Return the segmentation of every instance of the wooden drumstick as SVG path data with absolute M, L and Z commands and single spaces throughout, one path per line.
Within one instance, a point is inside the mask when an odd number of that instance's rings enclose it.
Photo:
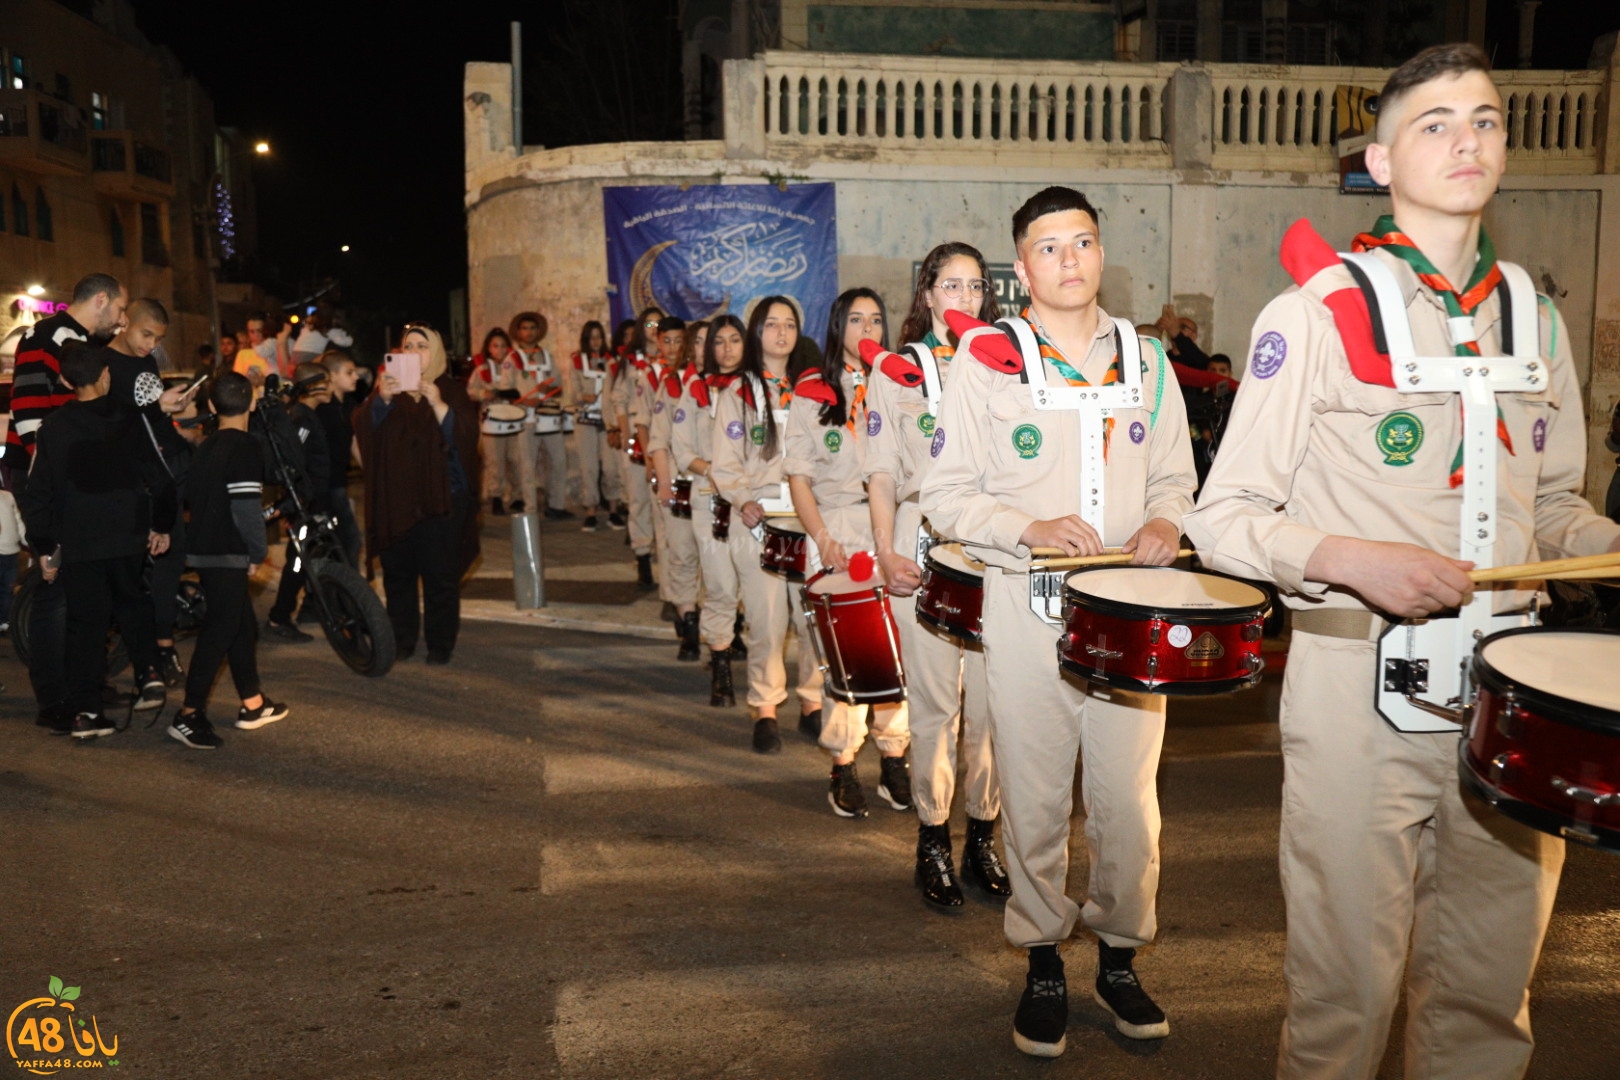
M 1470 571 L 1471 580 L 1476 584 L 1509 581 L 1519 581 L 1545 579 L 1551 575 L 1592 570 L 1603 570 L 1620 574 L 1620 552 L 1599 555 L 1550 560 Z
M 1613 580 L 1620 585 L 1620 567 L 1615 568 L 1600 568 L 1570 571 L 1543 575 L 1541 580 L 1548 581 L 1556 581 Z
M 1040 557 L 1031 562 L 1031 570 L 1048 570 L 1129 564 L 1135 556 L 1131 553 L 1111 552 L 1104 554 L 1089 556 L 1054 558 Z M 1062 555 L 1061 549 L 1049 548 L 1032 548 L 1032 554 L 1036 556 Z M 1177 553 L 1177 558 L 1189 557 L 1195 554 L 1193 549 L 1182 548 Z

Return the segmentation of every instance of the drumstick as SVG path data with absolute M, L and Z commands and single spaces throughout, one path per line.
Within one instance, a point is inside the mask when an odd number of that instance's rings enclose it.
M 1597 568 L 1593 569 L 1569 571 L 1544 575 L 1541 580 L 1550 581 L 1615 580 L 1620 584 L 1620 568 Z
M 1098 555 L 1066 558 L 1042 558 L 1031 562 L 1031 570 L 1049 570 L 1127 564 L 1135 557 L 1130 553 L 1117 552 Z M 1194 550 L 1184 548 L 1177 551 L 1177 558 L 1187 557 L 1195 554 Z M 1038 548 L 1031 551 L 1036 554 L 1051 551 L 1058 551 L 1060 549 Z
M 1573 571 L 1595 570 L 1600 569 L 1620 572 L 1620 552 L 1599 555 L 1550 560 L 1470 571 L 1470 576 L 1474 583 L 1544 579 L 1550 575 Z

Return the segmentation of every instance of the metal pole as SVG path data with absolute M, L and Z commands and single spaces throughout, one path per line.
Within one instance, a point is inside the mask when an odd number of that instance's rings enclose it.
M 534 511 L 511 515 L 514 601 L 518 609 L 542 608 L 546 605 L 543 575 L 543 562 L 539 514 Z
M 511 24 L 511 47 L 513 143 L 516 154 L 522 156 L 524 148 L 522 118 L 522 40 L 521 23 L 514 20 Z

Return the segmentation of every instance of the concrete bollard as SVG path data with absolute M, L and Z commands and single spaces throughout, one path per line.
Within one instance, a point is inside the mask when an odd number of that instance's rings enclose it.
M 519 610 L 539 608 L 546 606 L 543 576 L 543 563 L 539 515 L 533 511 L 511 515 L 511 534 L 514 598 L 516 606 Z

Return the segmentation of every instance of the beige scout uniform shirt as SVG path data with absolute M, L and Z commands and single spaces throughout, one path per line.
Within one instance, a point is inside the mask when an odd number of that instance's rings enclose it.
M 649 440 L 648 453 L 659 450 L 669 452 L 672 448 L 671 437 L 674 413 L 680 401 L 680 394 L 670 395 L 668 385 L 668 374 L 658 381 L 657 388 L 649 388 L 651 414 L 649 425 Z M 673 473 L 680 474 L 685 471 L 680 463 L 673 463 Z
M 782 450 L 786 440 L 786 423 L 777 423 L 778 450 L 774 457 L 767 459 L 764 452 L 765 427 L 761 412 L 748 407 L 742 396 L 742 389 L 747 383 L 744 376 L 719 393 L 710 442 L 711 477 L 717 494 L 738 508 L 747 502 L 778 498 L 782 495 L 784 454 Z
M 921 490 L 922 511 L 939 532 L 966 542 L 969 552 L 990 565 L 1016 572 L 1028 571 L 1029 550 L 1018 541 L 1031 522 L 1081 514 L 1083 491 L 1099 479 L 1082 475 L 1079 411 L 1036 409 L 1027 383 L 964 355 L 947 383 L 931 453 L 935 460 Z M 1103 472 L 1105 521 L 1102 539 L 1106 546 L 1121 546 L 1149 520 L 1162 517 L 1180 531 L 1183 517 L 1191 509 L 1196 480 L 1185 408 L 1172 372 L 1161 369 L 1158 351 L 1142 340 L 1144 409 L 1116 409 Z M 1098 330 L 1078 371 L 1091 383 L 1100 386 L 1115 356 L 1113 319 L 1099 309 Z M 1048 385 L 1066 385 L 1051 363 L 1044 361 Z M 1134 327 L 1121 320 L 1121 332 L 1134 333 Z
M 790 407 L 787 429 L 785 472 L 788 476 L 801 476 L 809 480 L 816 504 L 823 512 L 864 503 L 866 499 L 864 480 L 865 426 L 867 420 L 854 405 L 855 375 L 846 368 L 842 376 L 845 401 L 854 416 L 854 423 L 825 428 L 820 418 L 821 403 L 796 395 Z
M 867 443 L 864 458 L 864 479 L 883 472 L 894 480 L 898 502 L 903 503 L 917 498 L 934 459 L 931 454 L 937 432 L 938 417 L 929 412 L 925 386 L 906 387 L 875 369 L 871 376 L 868 398 Z M 942 385 L 948 381 L 953 359 L 936 356 Z
M 1319 274 L 1308 292 L 1293 288 L 1268 304 L 1255 323 L 1253 357 L 1236 397 L 1221 448 L 1187 528 L 1205 561 L 1217 570 L 1278 583 L 1290 607 L 1365 608 L 1351 592 L 1304 580 L 1305 565 L 1327 534 L 1414 544 L 1457 558 L 1463 489 L 1450 487 L 1451 465 L 1462 434 L 1458 394 L 1404 394 L 1355 379 L 1322 294 L 1354 284 L 1347 270 Z M 1600 517 L 1578 493 L 1584 473 L 1586 433 L 1567 332 L 1557 311 L 1542 298 L 1540 327 L 1541 353 L 1549 359 L 1549 386 L 1538 394 L 1498 393 L 1497 401 L 1512 442 L 1512 453 L 1497 440 L 1499 487 L 1495 563 L 1505 565 L 1536 560 L 1538 546 L 1548 556 L 1602 553 L 1620 533 L 1620 526 Z M 1402 286 L 1418 355 L 1451 356 L 1445 307 L 1402 260 L 1377 250 Z M 1473 312 L 1482 355 L 1501 354 L 1499 295 L 1494 293 Z M 1501 590 L 1497 610 L 1513 610 L 1529 604 L 1529 591 Z
M 606 356 L 583 357 L 575 352 L 561 371 L 562 406 L 569 409 L 583 408 L 588 402 L 584 400 L 595 395 L 595 381 L 586 371 L 603 373 L 601 397 L 604 417 L 611 420 L 606 400 L 610 387 L 611 358 Z M 581 370 L 582 363 L 585 370 Z
M 608 427 L 615 428 L 621 427 L 621 420 L 629 416 L 633 383 L 640 373 L 636 363 L 640 356 L 620 358 L 608 382 L 604 412 L 604 419 Z
M 630 381 L 629 392 L 629 414 L 632 427 L 644 426 L 649 428 L 649 436 L 654 409 L 665 369 L 659 360 L 648 361 L 647 368 L 636 371 Z
M 710 459 L 719 399 L 725 391 L 709 388 L 709 406 L 699 405 L 693 394 L 693 386 L 697 379 L 688 378 L 683 386 L 682 394 L 675 404 L 670 420 L 669 446 L 676 470 L 681 473 L 690 473 L 692 462 L 697 458 Z M 707 494 L 714 490 L 711 478 L 695 475 L 694 491 Z

